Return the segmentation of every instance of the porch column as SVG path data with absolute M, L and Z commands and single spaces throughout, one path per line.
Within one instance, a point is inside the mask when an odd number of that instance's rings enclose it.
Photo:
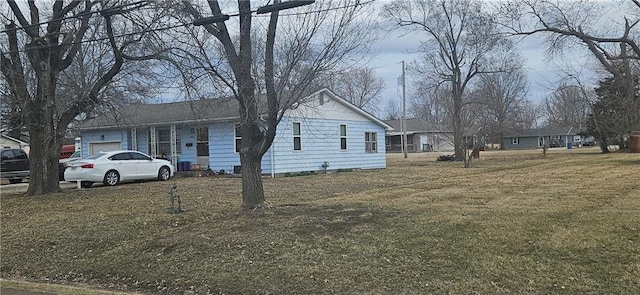
M 155 126 L 150 126 L 149 129 L 150 143 L 149 152 L 150 156 L 154 157 L 154 159 L 157 155 L 157 145 L 156 134 L 156 130 Z
M 137 130 L 135 127 L 131 129 L 131 149 L 134 150 L 138 150 L 137 145 Z
M 170 160 L 173 166 L 177 168 L 177 143 L 176 145 L 177 137 L 176 126 L 171 124 L 170 129 L 170 154 L 171 152 Z

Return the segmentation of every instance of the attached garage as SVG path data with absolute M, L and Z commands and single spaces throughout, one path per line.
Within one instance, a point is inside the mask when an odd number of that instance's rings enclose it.
M 93 154 L 97 152 L 103 151 L 104 152 L 110 151 L 121 150 L 121 143 L 122 142 L 119 141 L 115 142 L 99 142 L 89 143 L 89 154 Z

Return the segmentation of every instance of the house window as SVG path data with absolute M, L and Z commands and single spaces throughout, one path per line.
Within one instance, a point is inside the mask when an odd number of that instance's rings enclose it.
M 512 140 L 512 144 L 514 145 L 518 145 L 519 143 L 519 137 L 513 137 Z
M 156 141 L 156 150 L 155 154 L 159 157 L 164 158 L 170 158 L 171 154 L 171 130 L 168 128 L 157 128 L 155 137 Z M 177 129 L 176 131 L 176 153 L 179 154 L 181 153 L 181 137 Z M 149 143 L 149 147 L 152 146 L 150 141 Z M 149 138 L 151 142 L 151 136 Z
M 196 131 L 196 142 L 197 156 L 209 156 L 209 142 L 208 129 L 207 127 L 203 127 L 201 128 L 197 128 Z
M 346 125 L 342 124 L 340 126 L 340 140 L 341 150 L 347 150 L 347 136 Z
M 297 122 L 294 122 L 293 125 L 293 150 L 296 151 L 300 151 L 301 149 L 301 124 Z
M 234 129 L 234 143 L 235 153 L 239 153 L 240 152 L 241 142 L 241 137 L 242 139 L 241 133 L 240 126 L 241 125 L 237 124 Z
M 377 133 L 375 132 L 365 132 L 365 152 L 368 153 L 377 153 Z
M 543 147 L 545 144 L 545 138 L 543 137 L 539 137 L 538 142 L 538 147 Z

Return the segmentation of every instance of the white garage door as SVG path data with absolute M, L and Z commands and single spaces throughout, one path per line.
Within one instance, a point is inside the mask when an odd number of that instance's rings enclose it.
M 121 148 L 121 142 L 97 142 L 95 143 L 90 143 L 89 146 L 89 154 L 93 154 L 100 151 L 106 152 L 109 151 L 120 150 Z

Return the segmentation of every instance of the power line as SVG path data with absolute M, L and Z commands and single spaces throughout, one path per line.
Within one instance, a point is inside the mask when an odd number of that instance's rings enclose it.
M 8 30 L 0 31 L 0 33 L 5 33 L 11 31 L 23 29 L 35 26 L 39 26 L 53 21 L 77 18 L 78 16 L 103 12 L 107 11 L 111 11 L 125 7 L 144 3 L 147 1 L 139 1 L 132 3 L 113 7 L 90 12 L 86 12 L 67 17 L 49 20 L 48 21 L 23 27 L 18 27 Z M 353 7 L 372 3 L 376 0 L 370 0 L 365 2 L 358 2 L 354 4 L 330 8 L 311 11 L 286 14 L 281 14 L 278 16 L 286 16 L 305 15 Z M 191 25 L 191 23 L 183 23 L 175 25 L 162 27 L 152 29 L 148 29 L 140 31 L 127 33 L 113 36 L 115 38 L 125 37 L 142 34 L 167 30 Z M 48 48 L 51 48 L 59 44 L 48 44 L 46 45 L 38 46 L 25 49 L 10 51 L 5 51 L 2 53 L 17 53 Z M 95 42 L 107 40 L 111 37 L 106 37 L 86 39 L 79 41 L 75 41 L 70 43 L 62 44 L 60 45 L 71 45 Z M 239 12 L 237 13 L 227 14 L 230 16 L 238 16 L 243 14 Z M 265 15 L 257 15 L 254 17 L 269 17 Z M 249 13 L 255 13 L 254 9 Z
M 42 49 L 51 48 L 55 46 L 70 45 L 80 44 L 87 43 L 109 40 L 110 37 L 106 37 L 94 38 L 81 40 L 63 44 L 50 44 L 28 48 L 29 49 L 24 49 L 12 51 L 6 51 L 2 53 L 14 53 L 25 52 Z M 148 29 L 141 31 L 126 33 L 112 36 L 115 38 L 125 37 L 144 34 L 147 33 L 162 31 L 186 26 L 191 24 L 186 23 L 184 24 L 180 24 L 152 29 Z
M 87 15 L 91 15 L 96 13 L 100 13 L 108 11 L 112 11 L 130 6 L 136 5 L 143 4 L 142 6 L 138 6 L 138 8 L 146 5 L 146 1 L 139 1 L 131 3 L 120 5 L 93 11 L 83 12 L 69 16 L 51 19 L 46 21 L 21 27 L 16 26 L 16 27 L 12 29 L 4 30 L 0 31 L 0 33 L 6 33 L 11 31 L 24 30 L 26 31 L 27 28 L 36 27 L 47 24 L 51 22 L 61 21 L 64 20 L 76 18 Z

